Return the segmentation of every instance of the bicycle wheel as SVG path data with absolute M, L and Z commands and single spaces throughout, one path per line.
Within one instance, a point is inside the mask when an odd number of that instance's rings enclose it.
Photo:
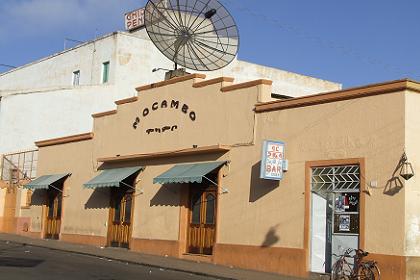
M 380 271 L 376 263 L 373 263 L 370 267 L 371 270 L 374 276 L 374 278 L 372 279 L 379 280 L 380 280 Z
M 335 262 L 332 268 L 331 276 L 331 280 L 350 280 L 349 276 L 345 274 L 344 262 L 341 260 L 339 260 Z
M 369 265 L 363 264 L 359 267 L 359 269 L 357 273 L 357 278 L 354 279 L 361 280 L 375 280 L 375 277 Z
M 366 262 L 361 263 L 359 268 L 358 275 L 357 274 L 358 278 L 356 279 L 365 280 L 380 280 L 380 271 L 378 267 L 377 266 L 376 262 L 370 261 Z

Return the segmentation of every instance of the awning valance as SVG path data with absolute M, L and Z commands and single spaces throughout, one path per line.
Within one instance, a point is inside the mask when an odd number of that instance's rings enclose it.
M 153 179 L 153 183 L 163 184 L 176 183 L 201 183 L 204 176 L 225 163 L 225 161 L 221 162 L 216 162 L 198 163 L 190 164 L 176 165 L 170 169 L 158 176 Z
M 55 188 L 60 187 L 53 184 L 70 175 L 71 174 L 67 173 L 65 174 L 60 174 L 44 175 L 37 178 L 25 185 L 24 184 L 24 188 L 29 189 L 35 190 L 38 189 L 47 189 L 51 186 Z
M 103 170 L 101 173 L 84 184 L 84 187 L 87 188 L 94 189 L 100 187 L 119 187 L 121 182 L 125 179 L 137 172 L 144 169 L 144 167 L 136 166 L 137 167 L 116 168 Z

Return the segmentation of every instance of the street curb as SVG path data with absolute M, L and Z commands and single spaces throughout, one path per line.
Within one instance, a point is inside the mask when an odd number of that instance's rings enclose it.
M 23 242 L 13 241 L 1 239 L 0 240 L 14 244 L 20 244 L 25 246 L 29 246 L 41 248 L 48 249 L 55 251 L 65 252 L 94 257 L 110 260 L 118 262 L 131 264 L 145 266 L 153 268 L 162 269 L 166 269 L 164 270 L 193 274 L 198 276 L 202 276 L 215 278 L 223 280 L 238 280 L 237 278 L 233 278 L 206 273 L 169 267 L 162 266 L 140 262 L 133 261 L 107 257 L 102 255 L 84 252 L 73 250 L 54 248 L 49 247 L 40 245 Z
M 209 277 L 224 280 L 252 280 L 256 279 L 263 280 L 304 280 L 313 279 L 320 280 L 319 278 L 290 276 L 267 272 L 222 265 L 213 263 L 203 262 L 167 256 L 155 255 L 128 250 L 127 252 L 116 249 L 114 252 L 113 248 L 94 246 L 95 245 L 73 243 L 59 240 L 48 240 L 15 234 L 4 233 L 0 233 L 0 241 L 29 246 L 82 255 L 128 264 L 138 265 L 151 268 L 176 272 L 187 273 L 198 276 Z

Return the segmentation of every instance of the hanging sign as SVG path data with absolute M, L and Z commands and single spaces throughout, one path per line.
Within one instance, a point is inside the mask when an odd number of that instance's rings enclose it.
M 260 178 L 272 180 L 280 180 L 283 178 L 284 162 L 285 159 L 284 156 L 285 147 L 284 142 L 278 141 L 273 141 L 267 140 L 263 142 L 262 153 L 261 165 L 260 174 Z
M 141 8 L 127 13 L 125 15 L 125 27 L 127 31 L 131 31 L 135 30 L 144 26 L 145 24 L 144 16 L 145 8 Z

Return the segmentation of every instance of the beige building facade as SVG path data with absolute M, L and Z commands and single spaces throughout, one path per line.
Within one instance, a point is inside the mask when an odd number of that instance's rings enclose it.
M 165 71 L 156 71 L 152 69 L 173 69 L 173 62 L 160 53 L 149 38 L 145 29 L 140 29 L 133 32 L 115 32 L 75 46 L 41 59 L 0 74 L 0 231 L 12 233 L 21 227 L 22 217 L 21 207 L 27 207 L 29 198 L 26 192 L 21 190 L 22 181 L 34 179 L 37 175 L 38 152 L 34 142 L 44 139 L 57 138 L 75 134 L 81 134 L 92 131 L 91 114 L 114 109 L 116 100 L 137 96 L 136 86 L 161 81 L 165 75 Z M 208 78 L 223 76 L 235 76 L 236 82 L 240 82 L 262 78 L 273 80 L 272 91 L 276 95 L 298 96 L 341 89 L 341 84 L 248 62 L 235 58 L 230 65 L 216 71 L 207 72 Z
M 420 104 L 420 84 L 409 79 L 277 101 L 272 98 L 272 82 L 266 79 L 234 84 L 234 78 L 224 77 L 206 80 L 204 74 L 194 74 L 137 88 L 137 96 L 117 101 L 115 110 L 93 114 L 93 132 L 60 138 L 39 141 L 38 178 L 25 186 L 33 191 L 31 205 L 21 210 L 22 234 L 40 238 L 53 238 L 76 243 L 124 247 L 141 252 L 210 262 L 225 265 L 305 277 L 313 273 L 329 273 L 334 260 L 332 254 L 341 252 L 346 247 L 361 248 L 371 253 L 370 257 L 378 261 L 384 279 L 417 279 L 420 274 L 420 209 L 417 202 L 420 192 L 417 179 L 420 151 L 416 146 L 420 137 L 417 108 Z M 262 150 L 266 140 L 281 141 L 285 149 L 281 180 L 261 179 Z M 406 181 L 399 175 L 402 164 L 410 162 L 415 176 Z

